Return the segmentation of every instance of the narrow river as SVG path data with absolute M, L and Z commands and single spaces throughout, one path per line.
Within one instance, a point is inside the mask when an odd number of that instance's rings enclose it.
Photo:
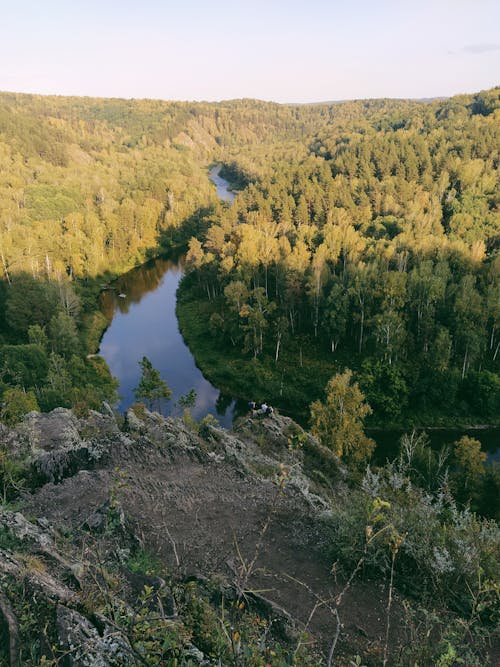
M 121 276 L 114 284 L 116 291 L 107 291 L 102 294 L 102 309 L 112 320 L 101 341 L 99 353 L 106 361 L 112 373 L 118 380 L 121 399 L 117 407 L 122 413 L 135 401 L 134 390 L 140 379 L 139 361 L 146 355 L 172 390 L 172 398 L 161 408 L 164 415 L 182 415 L 183 409 L 177 403 L 180 397 L 194 388 L 197 398 L 191 412 L 196 420 L 211 412 L 222 426 L 230 427 L 234 419 L 235 403 L 232 399 L 221 394 L 201 373 L 179 330 L 176 314 L 176 291 L 183 274 L 184 254 L 174 258 L 153 260 Z M 235 195 L 228 189 L 230 184 L 219 175 L 219 167 L 214 167 L 208 174 L 215 185 L 220 198 L 231 203 Z
M 102 293 L 102 311 L 112 320 L 102 339 L 99 352 L 109 365 L 112 373 L 119 381 L 119 392 L 122 397 L 117 407 L 122 413 L 135 401 L 134 390 L 140 379 L 139 361 L 144 356 L 148 357 L 172 390 L 172 399 L 162 407 L 163 414 L 178 416 L 184 411 L 177 403 L 180 397 L 194 388 L 197 398 L 191 412 L 197 421 L 209 413 L 214 415 L 222 426 L 230 428 L 238 410 L 245 410 L 245 402 L 237 406 L 232 397 L 224 395 L 204 378 L 196 363 L 179 330 L 176 314 L 176 291 L 183 274 L 184 254 L 176 257 L 171 255 L 169 259 L 161 258 L 151 261 L 121 276 L 115 283 L 116 290 Z M 432 429 L 427 432 L 434 448 L 449 444 L 466 434 L 478 439 L 491 458 L 500 460 L 500 429 Z M 380 462 L 396 454 L 398 441 L 403 431 L 373 430 L 368 434 L 378 442 L 376 459 Z M 229 183 L 219 175 L 220 167 L 214 167 L 209 174 L 220 198 L 231 203 L 235 196 L 229 189 Z

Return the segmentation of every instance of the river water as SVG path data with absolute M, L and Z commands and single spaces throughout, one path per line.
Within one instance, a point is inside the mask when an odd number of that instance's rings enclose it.
M 229 428 L 237 414 L 245 410 L 245 401 L 237 405 L 233 399 L 220 393 L 218 389 L 205 379 L 198 367 L 179 330 L 176 314 L 176 291 L 183 274 L 184 254 L 153 260 L 121 276 L 114 284 L 116 291 L 103 291 L 101 304 L 102 310 L 111 322 L 102 339 L 99 353 L 107 362 L 113 375 L 118 379 L 121 399 L 117 407 L 122 413 L 135 401 L 134 390 L 140 379 L 139 361 L 146 355 L 172 390 L 171 400 L 163 405 L 161 411 L 166 415 L 180 416 L 183 410 L 177 403 L 180 397 L 192 389 L 196 390 L 196 403 L 190 412 L 197 421 L 209 413 L 214 415 L 222 426 Z M 478 439 L 491 458 L 500 459 L 500 429 L 473 429 L 469 430 L 431 429 L 428 434 L 434 447 L 453 442 L 465 434 Z M 395 454 L 402 431 L 374 430 L 368 433 L 377 443 L 377 460 L 381 462 Z M 209 174 L 220 198 L 228 202 L 234 200 L 234 194 L 228 189 L 230 184 L 219 175 L 220 167 L 213 167 Z
M 139 383 L 141 374 L 138 362 L 145 356 L 150 360 L 172 391 L 172 398 L 161 406 L 162 414 L 180 416 L 184 410 L 177 403 L 180 397 L 194 388 L 197 396 L 195 405 L 191 409 L 191 413 L 197 421 L 209 413 L 214 415 L 222 426 L 231 427 L 237 406 L 231 398 L 223 395 L 201 373 L 179 330 L 176 314 L 176 291 L 183 274 L 184 256 L 178 255 L 165 259 L 161 258 L 153 260 L 121 276 L 113 285 L 117 290 L 103 292 L 101 296 L 101 307 L 105 315 L 112 320 L 101 341 L 99 353 L 106 361 L 112 373 L 119 381 L 119 393 L 122 397 L 117 407 L 122 413 L 135 401 L 134 389 Z M 230 203 L 235 196 L 228 188 L 230 184 L 219 176 L 219 167 L 214 167 L 209 174 L 216 187 L 219 197 Z

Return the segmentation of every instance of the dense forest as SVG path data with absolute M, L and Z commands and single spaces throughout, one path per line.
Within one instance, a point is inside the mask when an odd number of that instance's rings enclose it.
M 397 458 L 383 466 L 365 465 L 375 443 L 363 433 L 366 425 L 497 423 L 500 412 L 499 174 L 500 88 L 436 101 L 377 100 L 313 105 L 280 105 L 245 99 L 214 104 L 0 94 L 0 423 L 0 480 L 4 523 L 46 481 L 33 474 L 35 457 L 19 423 L 29 411 L 72 406 L 73 413 L 53 413 L 55 419 L 80 421 L 79 447 L 110 448 L 109 470 L 124 452 L 129 458 L 129 475 L 114 469 L 99 543 L 116 542 L 97 564 L 107 587 L 125 567 L 146 577 L 166 570 L 150 561 L 146 540 L 165 539 L 152 529 L 123 562 L 121 496 L 149 453 L 152 475 L 171 467 L 171 442 L 211 470 L 221 459 L 237 467 L 252 450 L 251 473 L 238 469 L 235 479 L 276 489 L 276 504 L 288 486 L 320 494 L 326 535 L 321 544 L 336 584 L 345 591 L 359 578 L 387 594 L 385 642 L 346 655 L 344 665 L 493 665 L 493 631 L 498 622 L 498 466 L 488 465 L 477 441 L 463 436 L 448 451 L 434 452 L 424 434 L 403 436 Z M 117 385 L 96 350 L 110 316 L 99 309 L 99 296 L 122 271 L 173 248 L 186 248 L 186 273 L 177 298 L 180 325 L 202 370 L 222 389 L 242 398 L 264 399 L 309 424 L 316 440 L 284 417 L 247 420 L 246 445 L 219 456 L 224 439 L 233 437 L 205 422 L 162 420 L 137 404 L 125 419 L 107 408 L 106 417 L 88 411 L 116 402 Z M 113 617 L 144 664 L 194 664 L 184 649 L 196 641 L 216 664 L 326 664 L 299 653 L 269 653 L 267 625 L 229 626 L 223 606 L 215 612 L 207 578 L 200 598 L 192 581 L 173 582 L 187 624 L 174 626 L 143 597 L 128 620 L 99 588 L 78 609 L 91 620 Z M 19 636 L 26 665 L 61 664 L 66 654 L 52 642 L 54 604 L 38 604 L 24 572 L 47 572 L 30 554 L 19 571 L 19 588 L 2 578 L 2 606 L 20 617 Z M 219 201 L 206 173 L 216 163 L 238 192 L 233 205 Z M 98 475 L 75 475 L 78 465 L 95 472 L 96 461 L 72 463 L 64 447 L 61 455 L 48 452 L 49 463 L 60 460 L 85 488 Z M 20 542 L 2 524 L 0 546 L 15 559 L 22 553 Z M 392 591 L 402 633 L 388 655 Z M 64 539 L 80 551 L 89 538 L 81 521 Z M 0 623 L 0 664 L 7 664 L 7 627 Z M 62 491 L 62 473 L 46 479 L 53 492 Z M 254 566 L 271 519 L 259 532 Z M 248 612 L 238 596 L 236 614 Z M 292 539 L 284 523 L 282 539 Z M 185 525 L 199 526 L 195 515 Z
M 228 359 L 247 360 L 245 375 L 281 406 L 306 415 L 308 403 L 317 398 L 334 370 L 352 367 L 374 411 L 373 422 L 435 421 L 441 416 L 491 422 L 500 414 L 498 245 L 499 233 L 499 89 L 430 103 L 386 100 L 290 106 L 247 100 L 208 104 L 51 97 L 2 93 L 0 99 L 0 256 L 3 278 L 0 288 L 1 386 L 4 391 L 28 393 L 44 409 L 78 402 L 75 382 L 82 364 L 89 376 L 87 403 L 113 397 L 112 383 L 98 361 L 84 358 L 94 350 L 105 322 L 97 307 L 97 293 L 115 274 L 193 236 L 187 258 L 194 273 L 181 298 L 192 303 L 190 312 L 179 310 L 187 338 L 197 339 L 189 323 L 202 309 L 215 340 L 226 339 Z M 207 164 L 217 161 L 224 165 L 224 174 L 242 190 L 231 208 L 219 203 L 205 173 Z M 56 377 L 65 377 L 64 386 L 49 394 Z M 105 387 L 92 398 L 91 385 Z
M 192 239 L 187 259 L 197 277 L 184 287 L 183 299 L 196 298 L 215 338 L 256 361 L 234 375 L 247 376 L 260 392 L 266 392 L 256 377 L 264 367 L 271 397 L 296 414 L 318 395 L 333 372 L 346 366 L 353 368 L 374 412 L 374 423 L 432 422 L 439 418 L 492 421 L 500 415 L 499 350 L 499 271 L 498 246 L 500 229 L 498 164 L 499 156 L 498 90 L 475 98 L 459 98 L 427 105 L 366 105 L 362 114 L 354 103 L 350 117 L 321 126 L 299 158 L 252 151 L 253 172 L 236 160 L 225 173 L 247 174 L 248 185 L 209 228 L 204 239 Z M 186 335 L 190 335 L 192 308 L 180 304 L 180 316 L 186 320 Z

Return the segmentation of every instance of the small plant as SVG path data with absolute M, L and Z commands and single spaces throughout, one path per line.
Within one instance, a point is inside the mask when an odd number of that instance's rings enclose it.
M 25 487 L 26 482 L 25 477 L 26 471 L 24 463 L 14 459 L 4 450 L 0 448 L 0 483 L 1 501 L 4 505 L 12 498 L 22 491 Z
M 217 426 L 218 422 L 216 418 L 210 413 L 203 417 L 198 426 L 198 433 L 202 438 L 207 439 L 211 434 L 210 427 Z
M 162 399 L 167 401 L 171 398 L 172 391 L 161 378 L 158 370 L 154 368 L 150 360 L 145 355 L 139 363 L 142 372 L 139 384 L 134 391 L 135 397 L 139 400 L 143 399 L 146 400 L 150 408 L 156 407 L 160 412 Z
M 137 418 L 141 420 L 143 422 L 146 416 L 146 406 L 141 402 L 137 402 L 133 404 L 132 404 L 130 408 Z
M 195 405 L 197 398 L 197 394 L 195 390 L 191 389 L 185 394 L 180 397 L 177 402 L 178 405 L 183 408 L 191 408 Z
M 159 561 L 147 551 L 139 547 L 134 553 L 132 557 L 127 561 L 127 565 L 130 570 L 136 574 L 143 573 L 147 575 L 159 575 L 163 569 Z

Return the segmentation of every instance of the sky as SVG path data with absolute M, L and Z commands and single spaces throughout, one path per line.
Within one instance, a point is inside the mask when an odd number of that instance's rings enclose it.
M 170 0 L 0 0 L 0 91 L 104 97 L 147 98 L 170 100 L 221 100 L 247 97 L 280 102 L 309 102 L 379 97 L 432 97 L 475 92 L 500 84 L 500 0 Z

